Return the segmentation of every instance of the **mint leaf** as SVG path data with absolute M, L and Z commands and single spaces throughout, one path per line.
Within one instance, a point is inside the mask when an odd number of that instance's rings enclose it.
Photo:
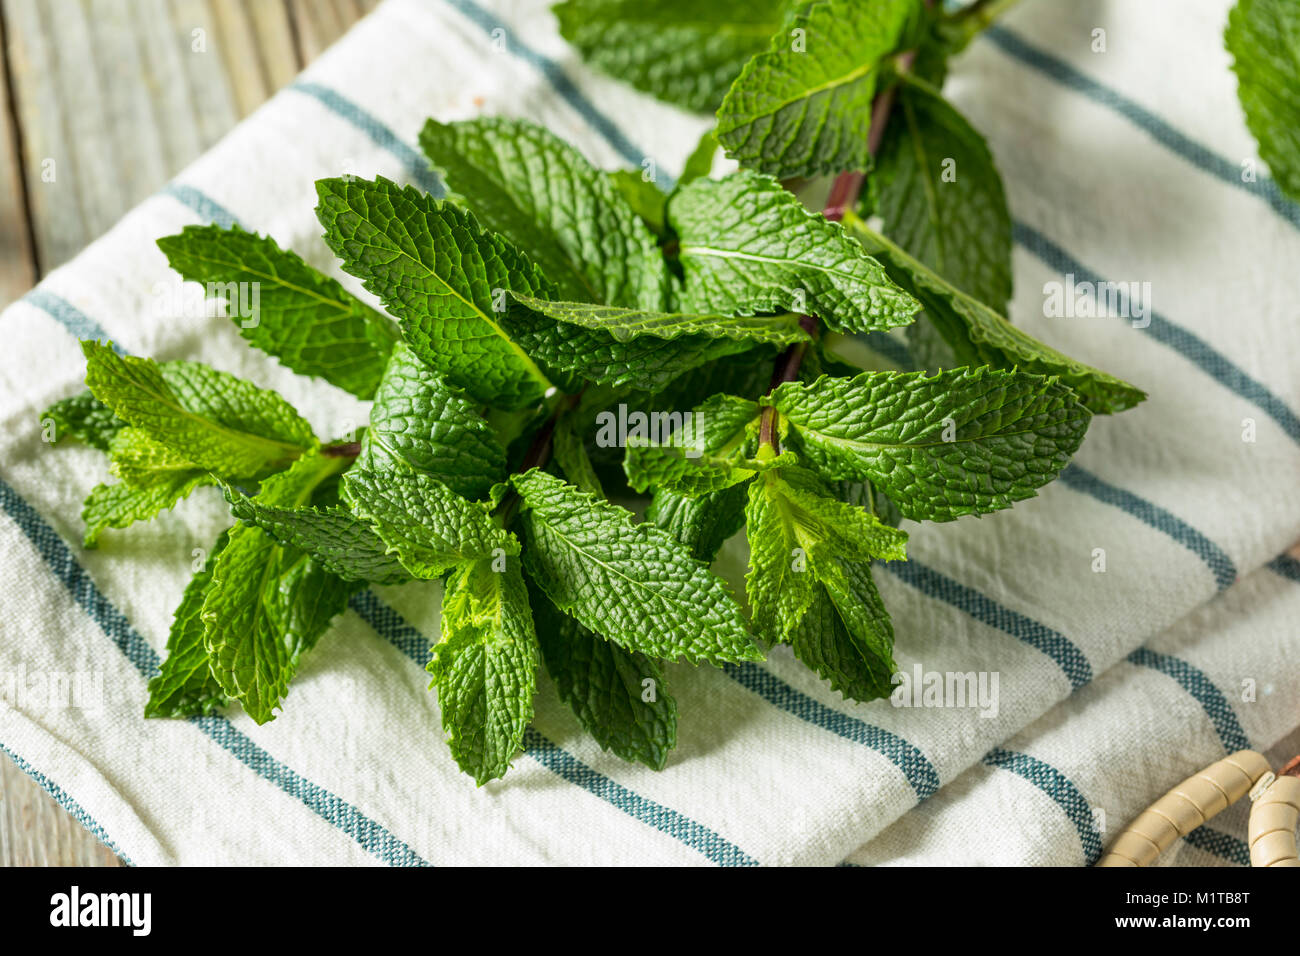
M 799 659 L 849 700 L 866 701 L 889 696 L 893 691 L 892 676 L 897 669 L 892 656 L 894 634 L 891 621 L 872 579 L 868 562 L 844 561 L 834 555 L 820 559 L 817 566 L 820 582 L 811 604 L 791 638 L 792 650 Z
M 210 474 L 203 470 L 188 469 L 179 471 L 162 471 L 134 485 L 123 482 L 96 485 L 85 500 L 80 513 L 85 527 L 83 543 L 88 550 L 97 547 L 100 536 L 105 528 L 126 528 L 138 521 L 148 520 L 187 497 L 196 488 L 214 483 Z
M 148 682 L 149 700 L 145 708 L 145 717 L 174 718 L 208 715 L 228 702 L 210 669 L 201 614 L 206 592 L 211 581 L 214 562 L 227 544 L 229 531 L 223 531 L 207 556 L 202 567 L 187 584 L 181 601 L 175 612 L 167 643 L 167 655 L 160 668 L 160 673 Z
M 616 387 L 627 387 L 653 393 L 661 390 L 682 374 L 723 357 L 749 351 L 755 347 L 750 341 L 694 335 L 681 336 L 670 340 L 651 335 L 640 336 L 620 343 L 608 332 L 555 321 L 522 307 L 511 308 L 505 322 L 514 341 L 544 366 L 552 377 L 565 383 L 569 391 L 577 391 L 581 381 Z
M 447 124 L 428 119 L 420 135 L 421 147 L 447 183 L 474 212 L 482 226 L 497 233 L 526 255 L 554 282 L 560 298 L 658 310 L 664 306 L 667 272 L 654 238 L 605 174 L 590 164 L 580 152 L 545 129 L 527 121 L 491 116 Z
M 138 521 L 150 519 L 185 498 L 197 487 L 212 484 L 214 480 L 209 472 L 196 466 L 169 448 L 156 442 L 140 429 L 125 426 L 115 432 L 109 443 L 110 470 L 122 480 L 119 484 L 98 484 L 85 499 L 81 515 L 85 526 L 83 542 L 87 549 L 96 548 L 101 532 L 106 528 L 125 528 Z
M 281 249 L 272 238 L 247 232 L 236 226 L 186 226 L 180 233 L 156 240 L 172 267 L 187 280 L 206 284 L 227 302 L 228 313 L 245 339 L 299 374 L 319 377 L 364 399 L 372 397 L 397 332 L 391 320 L 360 302 L 333 279 L 306 264 L 295 252 Z
M 692 496 L 717 491 L 749 479 L 760 469 L 760 463 L 751 460 L 755 450 L 760 409 L 756 402 L 720 393 L 688 413 L 652 413 L 646 416 L 644 429 L 629 429 L 626 436 L 627 448 L 624 465 L 630 486 L 643 493 L 653 487 L 663 487 Z
M 741 611 L 726 586 L 669 534 L 649 524 L 634 524 L 628 511 L 596 498 L 536 469 L 510 479 L 521 498 L 521 517 L 527 544 L 523 559 L 530 576 L 557 606 L 585 626 L 630 650 L 661 658 L 716 662 L 762 659 L 744 627 Z
M 711 0 L 707 4 L 686 0 L 567 0 L 554 6 L 562 36 L 578 49 L 589 64 L 664 100 L 690 110 L 713 111 L 748 59 L 766 46 L 785 20 L 786 0 Z
M 601 484 L 579 431 L 578 417 L 572 412 L 559 415 L 552 436 L 552 449 L 555 461 L 569 482 L 579 489 L 601 498 L 605 497 Z
M 502 571 L 494 570 L 490 558 L 460 565 L 447 579 L 442 606 L 442 636 L 427 667 L 437 687 L 444 731 L 449 735 L 448 745 L 458 765 L 481 785 L 506 773 L 513 755 L 520 749 L 532 712 L 539 652 L 528 596 L 517 562 L 512 561 Z
M 809 335 L 799 324 L 799 315 L 790 312 L 774 315 L 741 315 L 669 313 L 574 302 L 555 302 L 518 295 L 512 297 L 511 319 L 522 313 L 547 318 L 557 322 L 607 334 L 615 343 L 626 343 L 646 334 L 666 341 L 691 336 L 745 340 L 754 343 L 788 344 L 809 339 Z
M 871 169 L 868 134 L 878 77 L 886 55 L 895 50 L 919 5 L 913 0 L 819 0 L 801 5 L 789 26 L 772 37 L 768 49 L 749 60 L 718 109 L 718 138 L 728 154 L 744 165 L 781 178 Z
M 882 217 L 885 230 L 896 243 L 960 289 L 999 312 L 1005 312 L 1012 288 L 1011 261 L 1011 220 L 1001 179 L 983 137 L 933 87 L 905 73 L 898 87 L 893 113 L 876 156 L 876 168 L 868 180 L 874 212 Z
M 489 557 L 503 561 L 505 556 L 519 554 L 518 541 L 494 523 L 485 505 L 470 502 L 450 491 L 444 484 L 423 473 L 397 471 L 373 472 L 354 467 L 344 476 L 341 493 L 358 517 L 369 524 L 388 549 L 414 577 L 435 579 L 459 564 Z
M 804 209 L 795 196 L 771 178 L 744 170 L 720 180 L 699 179 L 682 188 L 669 200 L 669 222 L 680 238 L 679 258 L 686 277 L 676 307 L 686 312 L 721 313 L 795 312 L 816 315 L 830 328 L 843 332 L 882 330 L 910 323 L 920 305 L 893 282 L 884 270 L 842 227 Z
M 750 486 L 746 520 L 751 557 L 746 583 L 755 629 L 775 642 L 789 642 L 816 598 L 822 576 L 834 570 L 833 558 L 869 561 L 873 558 L 905 560 L 907 534 L 882 523 L 870 512 L 829 497 L 829 491 L 817 476 L 800 467 L 784 467 L 765 472 Z
M 920 300 L 926 314 L 955 353 L 958 362 L 1004 369 L 1017 368 L 1043 375 L 1055 375 L 1075 390 L 1093 413 L 1115 413 L 1137 405 L 1147 397 L 1144 392 L 1126 382 L 1058 352 L 1017 327 L 989 307 L 967 295 L 884 236 L 870 229 L 851 213 L 844 216 L 852 234 L 888 267 L 891 277 Z
M 253 525 L 238 525 L 230 531 L 227 545 L 216 557 L 201 613 L 206 648 L 212 673 L 225 695 L 239 700 L 250 717 L 260 725 L 272 719 L 304 654 L 316 645 L 334 617 L 343 611 L 354 589 L 298 548 L 283 545 Z M 263 481 L 257 499 L 266 506 L 293 509 L 309 505 L 318 489 L 337 474 L 338 461 L 315 453 L 298 460 L 290 468 Z
M 719 148 L 716 129 L 710 128 L 703 133 L 692 152 L 687 158 L 677 184 L 679 188 L 697 179 L 710 177 L 714 159 Z
M 645 226 L 657 237 L 662 238 L 666 236 L 665 214 L 666 210 L 667 196 L 654 181 L 646 179 L 644 170 L 614 170 L 606 174 L 615 189 Z
M 571 708 L 578 720 L 603 748 L 628 761 L 638 761 L 656 770 L 662 769 L 677 742 L 677 704 L 669 693 L 660 664 L 641 653 L 629 651 L 597 635 L 557 609 L 539 588 L 531 585 L 529 592 L 543 659 L 561 700 Z
M 520 408 L 539 399 L 550 384 L 527 353 L 506 335 L 498 323 L 506 291 L 549 297 L 553 288 L 538 267 L 503 238 L 482 228 L 474 215 L 447 202 L 379 177 L 373 182 L 352 178 L 319 180 L 317 215 L 324 228 L 327 245 L 341 258 L 344 270 L 357 277 L 401 322 L 404 335 L 420 359 L 481 402 L 503 408 Z
M 1239 0 L 1230 12 L 1224 38 L 1226 47 L 1233 57 L 1233 69 L 1238 79 L 1238 96 L 1250 131 L 1258 143 L 1260 153 L 1281 189 L 1293 200 L 1300 201 L 1300 7 L 1289 0 Z
M 110 409 L 88 390 L 56 402 L 41 413 L 40 418 L 43 427 L 52 428 L 49 437 L 52 442 L 57 442 L 68 436 L 75 438 L 94 448 L 107 452 L 112 437 L 126 425 Z
M 364 581 L 381 584 L 397 584 L 410 580 L 410 575 L 380 537 L 364 522 L 340 505 L 326 506 L 278 507 L 247 496 L 228 486 L 223 489 L 233 517 L 258 526 L 279 543 L 307 552 L 324 569 L 346 581 Z M 346 459 L 337 459 L 341 469 L 347 464 Z
M 448 385 L 403 342 L 395 346 L 371 408 L 369 427 L 364 435 L 357 467 L 369 471 L 403 470 L 420 472 L 436 479 L 463 498 L 482 498 L 493 484 L 505 478 L 506 456 L 492 429 L 476 407 L 457 390 Z
M 668 532 L 688 548 L 693 557 L 710 564 L 725 541 L 741 529 L 745 523 L 746 488 L 742 483 L 722 490 L 695 497 L 691 497 L 665 489 L 656 490 L 644 518 Z
M 87 359 L 87 384 L 92 392 L 122 420 L 137 427 L 197 466 L 229 479 L 256 478 L 280 468 L 317 444 L 310 427 L 281 396 L 227 373 L 193 362 L 158 363 L 148 359 L 119 355 L 109 346 L 86 340 L 81 344 Z
M 922 373 L 867 372 L 850 379 L 821 378 L 809 384 L 785 383 L 763 401 L 776 407 L 790 424 L 791 443 L 802 458 L 826 477 L 867 479 L 890 497 L 906 518 L 944 521 L 1001 509 L 1036 494 L 1036 489 L 1054 479 L 1080 445 L 1091 416 L 1071 391 L 1057 380 L 1017 371 L 959 368 L 927 377 Z

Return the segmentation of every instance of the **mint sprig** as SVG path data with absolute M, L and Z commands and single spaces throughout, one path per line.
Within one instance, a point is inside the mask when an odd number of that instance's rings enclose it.
M 691 5 L 675 0 L 569 0 L 559 8 L 564 31 L 607 70 L 691 106 L 722 101 L 720 129 L 706 134 L 671 193 L 637 171 L 601 171 L 557 135 L 521 120 L 428 121 L 419 139 L 449 191 L 443 200 L 384 179 L 330 178 L 316 184 L 325 244 L 388 312 L 374 311 L 297 253 L 242 228 L 194 227 L 159 242 L 178 272 L 234 302 L 242 283 L 259 283 L 260 321 L 239 327 L 249 342 L 291 369 L 371 400 L 368 427 L 322 442 L 283 396 L 205 365 L 122 356 L 104 343 L 84 342 L 89 392 L 63 399 L 42 415 L 51 440 L 74 438 L 106 451 L 114 482 L 97 485 L 86 502 L 87 545 L 113 546 L 110 529 L 155 516 L 205 485 L 219 485 L 233 519 L 185 590 L 145 712 L 150 717 L 192 717 L 239 704 L 258 723 L 274 719 L 302 662 L 360 586 L 402 583 L 443 606 L 429 667 L 451 756 L 480 785 L 505 774 L 549 685 L 603 749 L 659 769 L 677 742 L 677 703 L 667 689 L 668 661 L 714 665 L 763 660 L 763 648 L 782 643 L 846 698 L 867 701 L 890 693 L 894 626 L 872 579 L 872 563 L 907 558 L 901 519 L 945 521 L 1012 506 L 1055 478 L 1081 443 L 1091 417 L 1136 405 L 1143 392 L 1032 339 L 1000 315 L 1010 284 L 1002 187 L 983 141 L 931 85 L 981 22 L 978 11 L 948 13 L 915 0 Z M 926 354 L 917 371 L 868 372 L 846 365 L 845 338 L 914 325 Z M 708 564 L 741 528 L 749 544 L 748 613 Z M 775 177 L 839 172 L 823 214 L 812 212 Z M 709 179 L 719 142 L 747 169 Z M 951 153 L 961 168 L 955 190 L 931 159 Z M 623 502 L 649 495 L 644 521 Z

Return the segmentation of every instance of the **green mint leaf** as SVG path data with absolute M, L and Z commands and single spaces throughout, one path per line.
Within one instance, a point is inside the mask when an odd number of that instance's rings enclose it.
M 1239 0 L 1230 12 L 1224 37 L 1226 46 L 1234 58 L 1233 69 L 1238 79 L 1238 96 L 1250 131 L 1258 143 L 1259 152 L 1281 189 L 1293 200 L 1300 201 L 1300 8 L 1291 0 Z
M 141 487 L 154 483 L 160 472 L 188 472 L 202 471 L 192 462 L 170 447 L 155 440 L 144 430 L 126 425 L 115 433 L 109 444 L 110 471 L 128 485 Z
M 486 507 L 458 496 L 439 481 L 423 473 L 398 471 L 373 472 L 354 467 L 343 477 L 342 494 L 356 515 L 370 525 L 388 549 L 414 577 L 428 579 L 437 578 L 457 565 L 486 558 L 504 561 L 505 556 L 519 554 L 518 541 L 494 523 Z
M 1077 392 L 1091 411 L 1101 414 L 1115 413 L 1135 406 L 1146 398 L 1145 393 L 1127 382 L 1064 355 L 1015 326 L 991 308 L 966 294 L 887 238 L 872 230 L 850 213 L 844 218 L 852 234 L 887 266 L 893 279 L 909 290 L 924 305 L 925 313 L 962 363 L 1006 369 L 1017 368 L 1039 374 L 1057 376 Z
M 400 320 L 405 338 L 422 360 L 481 402 L 503 408 L 520 408 L 540 399 L 550 384 L 529 355 L 507 336 L 498 323 L 507 291 L 548 297 L 553 289 L 539 268 L 505 239 L 481 227 L 473 214 L 410 187 L 403 188 L 381 177 L 372 182 L 350 177 L 317 181 L 317 216 L 324 227 L 326 244 L 341 258 L 344 270 L 361 279 L 365 288 L 383 301 L 386 309 Z
M 878 76 L 886 56 L 896 49 L 919 5 L 913 0 L 819 0 L 801 5 L 790 24 L 770 39 L 769 47 L 748 62 L 718 109 L 718 138 L 728 154 L 744 165 L 782 178 L 871 169 L 868 134 Z
M 897 668 L 892 656 L 894 636 L 891 620 L 871 576 L 869 562 L 843 561 L 834 555 L 820 559 L 817 569 L 820 585 L 815 591 L 812 603 L 791 638 L 792 650 L 797 657 L 849 700 L 866 701 L 889 696 L 893 688 L 891 677 Z
M 579 489 L 601 498 L 606 497 L 579 430 L 578 417 L 571 412 L 559 416 L 552 434 L 552 448 L 555 461 L 569 482 Z
M 756 402 L 720 393 L 686 414 L 659 412 L 630 414 L 620 430 L 617 413 L 607 411 L 597 418 L 597 425 L 609 431 L 609 441 L 624 436 L 627 448 L 624 465 L 630 486 L 639 492 L 661 487 L 693 496 L 718 491 L 749 479 L 759 470 L 760 464 L 751 460 L 755 447 L 760 409 Z
M 649 411 L 673 411 L 698 406 L 719 392 L 737 395 L 761 395 L 769 389 L 773 373 L 775 354 L 770 348 L 761 347 L 747 352 L 724 357 L 688 371 L 676 378 L 665 388 L 641 401 L 641 396 L 627 399 L 629 407 L 643 408 Z
M 692 153 L 688 156 L 677 184 L 678 188 L 682 187 L 697 179 L 709 178 L 719 146 L 715 128 L 710 128 L 703 133 Z
M 239 700 L 250 717 L 259 724 L 272 720 L 303 655 L 316 645 L 334 617 L 344 610 L 353 588 L 298 548 L 283 545 L 255 526 L 242 524 L 231 529 L 226 547 L 216 557 L 201 613 L 211 671 L 226 696 Z M 289 510 L 309 505 L 317 491 L 337 474 L 338 460 L 315 454 L 298 459 L 289 469 L 263 480 L 257 499 L 265 505 Z
M 525 296 L 512 296 L 511 320 L 521 313 L 548 318 L 556 322 L 605 333 L 616 343 L 626 343 L 646 334 L 666 341 L 691 336 L 698 336 L 783 345 L 809 339 L 808 333 L 799 325 L 799 315 L 789 312 L 773 315 L 741 315 L 668 313 L 575 302 L 554 302 Z
M 119 417 L 193 463 L 226 479 L 256 478 L 276 470 L 318 444 L 307 422 L 278 394 L 224 372 L 193 362 L 158 363 L 148 359 L 118 355 L 109 346 L 86 340 L 81 344 L 87 359 L 86 382 L 92 392 Z
M 491 558 L 460 565 L 447 579 L 442 606 L 442 637 L 434 647 L 428 669 L 437 687 L 443 725 L 454 760 L 480 785 L 505 774 L 515 753 L 520 749 L 532 712 L 539 652 L 527 591 L 517 562 L 512 561 L 502 570 L 494 570 Z
M 1003 313 L 1012 292 L 1011 251 L 1011 221 L 1002 182 L 983 137 L 933 87 L 905 74 L 898 88 L 893 113 L 876 156 L 876 168 L 868 180 L 874 212 L 882 217 L 886 233 L 909 253 L 969 295 Z
M 372 528 L 341 505 L 293 507 L 279 507 L 245 495 L 228 486 L 223 488 L 233 516 L 260 528 L 279 543 L 307 552 L 321 567 L 344 580 L 396 585 L 410 580 L 411 576 Z M 340 457 L 340 471 L 348 462 Z
M 800 467 L 785 467 L 767 471 L 750 486 L 746 517 L 751 556 L 747 587 L 755 629 L 776 642 L 789 642 L 817 596 L 822 571 L 832 557 L 863 561 L 879 558 L 889 560 L 906 560 L 907 534 L 882 523 L 871 512 L 829 497 L 829 490 L 817 476 Z
M 867 372 L 850 379 L 821 378 L 809 384 L 789 382 L 763 401 L 776 407 L 789 423 L 791 442 L 801 458 L 827 477 L 867 479 L 892 499 L 906 518 L 941 521 L 998 510 L 1035 495 L 1038 488 L 1054 479 L 1082 442 L 1091 416 L 1071 390 L 1056 380 L 1018 371 L 958 368 L 927 377 L 922 373 Z
M 686 0 L 567 0 L 553 7 L 563 36 L 580 51 L 587 63 L 661 99 L 690 110 L 713 111 L 749 58 L 764 49 L 786 19 L 787 0 L 711 0 L 707 4 Z
M 390 319 L 361 303 L 333 279 L 312 268 L 294 252 L 281 249 L 272 238 L 247 232 L 236 226 L 187 226 L 179 233 L 156 241 L 172 267 L 187 280 L 203 283 L 226 300 L 228 313 L 244 337 L 298 374 L 319 377 L 364 399 L 372 397 L 398 331 Z
M 693 663 L 763 659 L 744 626 L 739 607 L 725 585 L 668 533 L 652 525 L 633 523 L 629 512 L 534 469 L 510 480 L 521 498 L 521 516 L 526 538 L 525 569 L 555 605 L 592 630 L 630 650 L 665 659 L 683 658 Z
M 181 471 L 161 471 L 135 484 L 123 482 L 96 485 L 83 503 L 81 517 L 85 526 L 83 544 L 88 550 L 97 547 L 100 535 L 107 528 L 126 528 L 138 521 L 148 520 L 187 497 L 196 488 L 214 483 L 210 475 L 206 470 L 189 469 Z
M 750 341 L 694 335 L 681 336 L 672 340 L 646 335 L 620 342 L 609 332 L 555 321 L 522 307 L 510 309 L 506 320 L 510 334 L 517 343 L 546 368 L 552 378 L 565 382 L 566 390 L 577 391 L 581 381 L 616 387 L 626 387 L 652 393 L 660 391 L 682 374 L 723 357 L 749 351 L 755 346 Z
M 655 310 L 664 307 L 667 271 L 654 238 L 604 172 L 595 168 L 575 149 L 544 128 L 523 120 L 484 117 L 447 124 L 428 120 L 420 135 L 421 147 L 447 183 L 474 212 L 482 226 L 497 233 L 530 258 L 555 284 L 559 297 Z
M 870 575 L 870 560 L 875 557 L 891 560 L 905 559 L 906 534 L 881 523 L 870 512 L 829 497 L 829 489 L 817 476 L 801 468 L 789 467 L 766 472 L 750 485 L 746 515 L 752 563 L 746 580 L 755 630 L 774 642 L 791 642 L 796 655 L 847 697 L 864 701 L 888 694 L 894 666 L 892 659 L 893 629 Z
M 145 718 L 179 718 L 210 714 L 227 703 L 227 699 L 211 672 L 204 637 L 204 628 L 201 612 L 215 561 L 227 544 L 229 531 L 223 531 L 205 558 L 203 565 L 186 586 L 181 602 L 175 612 L 167 643 L 167 655 L 161 666 L 159 674 L 151 679 L 148 686 L 149 699 L 145 709 Z
M 668 691 L 661 665 L 642 653 L 629 651 L 599 636 L 557 609 L 535 584 L 528 589 L 545 666 L 562 701 L 570 707 L 580 723 L 603 748 L 628 761 L 638 761 L 656 770 L 662 769 L 677 741 L 677 704 Z
M 841 332 L 882 330 L 910 323 L 921 305 L 893 283 L 882 267 L 840 225 L 808 211 L 774 179 L 744 170 L 720 180 L 700 179 L 682 188 L 669 200 L 669 221 L 680 238 L 679 255 L 685 278 L 677 306 L 681 311 L 711 313 L 800 312 L 818 316 L 828 327 Z
M 56 402 L 43 411 L 40 416 L 45 436 L 52 442 L 57 442 L 68 436 L 75 438 L 94 448 L 107 452 L 112 437 L 127 424 L 119 419 L 108 406 L 98 400 L 91 391 L 87 390 Z
M 712 562 L 725 541 L 744 527 L 747 490 L 743 483 L 695 498 L 665 489 L 656 490 L 644 518 L 668 532 L 689 549 L 692 556 L 706 563 Z
M 647 179 L 644 170 L 614 170 L 606 174 L 615 189 L 644 225 L 659 239 L 667 235 L 665 219 L 667 196 L 653 180 Z
M 489 424 L 479 413 L 480 409 L 444 381 L 403 342 L 394 348 L 387 369 L 375 396 L 357 467 L 368 471 L 417 471 L 436 479 L 463 498 L 482 498 L 495 482 L 505 479 L 506 455 Z
M 105 528 L 125 528 L 138 521 L 150 519 L 188 496 L 195 488 L 215 483 L 208 470 L 199 468 L 170 448 L 155 441 L 143 430 L 125 425 L 115 432 L 109 443 L 110 470 L 122 481 L 118 484 L 100 484 L 93 489 L 83 504 L 82 517 L 85 524 L 83 544 L 89 550 L 97 547 L 99 536 Z

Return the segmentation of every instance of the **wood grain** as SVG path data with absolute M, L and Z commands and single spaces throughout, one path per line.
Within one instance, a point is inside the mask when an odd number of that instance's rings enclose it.
M 377 0 L 0 0 L 0 34 L 4 69 L 0 73 L 0 279 L 0 310 L 27 291 L 41 276 L 69 259 L 200 155 L 377 4 Z M 119 860 L 6 757 L 0 757 L 0 866 L 53 865 L 121 866 Z

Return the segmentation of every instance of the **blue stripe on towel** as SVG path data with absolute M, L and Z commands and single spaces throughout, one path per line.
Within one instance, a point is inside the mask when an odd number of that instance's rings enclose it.
M 1300 561 L 1285 553 L 1267 563 L 1269 569 L 1300 584 Z
M 1145 647 L 1138 647 L 1126 657 L 1133 664 L 1154 669 L 1172 678 L 1201 705 L 1213 724 L 1226 751 L 1230 753 L 1250 748 L 1250 741 L 1242 727 L 1235 712 L 1222 692 L 1204 673 L 1193 665 L 1177 657 L 1157 652 Z
M 941 786 L 937 770 L 920 749 L 897 734 L 825 706 L 787 684 L 768 671 L 752 663 L 723 665 L 723 670 L 738 683 L 782 709 L 805 721 L 844 738 L 877 751 L 892 761 L 903 773 L 917 795 L 918 802 L 930 797 Z
M 189 721 L 263 779 L 268 780 L 352 838 L 366 850 L 390 865 L 429 865 L 408 846 L 349 803 L 303 777 L 273 757 L 222 717 L 195 717 Z M 0 477 L 0 505 L 38 551 L 51 572 L 66 588 L 75 601 L 98 625 L 146 680 L 158 673 L 159 656 L 119 610 L 100 592 L 59 534 L 4 479 Z
M 994 26 L 985 30 L 984 36 L 1003 52 L 1103 106 L 1120 114 L 1153 137 L 1156 141 L 1198 168 L 1228 184 L 1241 189 L 1263 200 L 1291 225 L 1300 227 L 1300 207 L 1287 199 L 1273 180 L 1261 171 L 1254 182 L 1243 182 L 1239 165 L 1224 158 L 1205 145 L 1184 134 L 1168 122 L 1123 94 L 1093 79 L 1064 61 L 1038 48 L 1004 27 Z
M 1042 652 L 1058 664 L 1070 682 L 1072 690 L 1077 690 L 1091 681 L 1093 675 L 1089 661 L 1081 649 L 1060 632 L 994 601 L 980 592 L 927 567 L 914 559 L 904 561 L 878 562 L 876 566 L 886 570 L 928 596 L 944 601 L 990 627 L 1000 630 Z
M 39 286 L 32 289 L 22 297 L 23 301 L 47 313 L 77 338 L 104 341 L 111 341 L 111 337 L 100 324 L 62 298 Z M 114 350 L 123 355 L 122 349 L 114 344 Z
M 1067 486 L 1121 509 L 1151 527 L 1162 532 L 1201 558 L 1213 573 L 1220 591 L 1235 583 L 1237 575 L 1236 565 L 1220 547 L 1199 531 L 1170 512 L 1124 489 L 1109 483 L 1079 466 L 1072 463 L 1060 473 L 1060 480 Z
M 449 4 L 489 34 L 501 29 L 507 51 L 533 66 L 544 76 L 554 91 L 633 166 L 639 166 L 649 155 L 633 144 L 614 123 L 583 95 L 559 64 L 525 44 L 491 13 L 469 0 L 445 0 Z M 662 188 L 671 189 L 674 183 L 661 169 L 657 178 Z
M 1249 845 L 1244 840 L 1211 828 L 1207 825 L 1202 825 L 1188 834 L 1185 838 L 1187 844 L 1226 860 L 1239 866 L 1250 867 Z
M 0 742 L 0 750 L 8 756 L 17 767 L 54 799 L 57 803 L 105 846 L 129 866 L 136 865 L 117 845 L 107 834 L 101 825 L 96 822 L 69 794 L 4 744 Z
M 229 210 L 194 187 L 178 182 L 168 183 L 161 191 L 161 193 L 175 199 L 192 210 L 204 220 L 215 223 L 228 229 L 237 224 L 237 219 Z
M 672 809 L 640 795 L 585 764 L 529 726 L 525 739 L 525 753 L 561 778 L 583 789 L 633 818 L 675 839 L 721 866 L 756 866 L 759 862 L 712 830 Z M 430 641 L 396 611 L 368 590 L 357 595 L 351 601 L 353 610 L 382 637 L 421 667 L 428 663 Z
M 1149 325 L 1142 331 L 1182 355 L 1226 388 L 1257 406 L 1277 422 L 1294 441 L 1300 444 L 1300 419 L 1280 398 L 1200 337 L 1152 310 L 1149 317 Z M 1012 229 L 1016 241 L 1056 272 L 1075 275 L 1076 280 L 1097 283 L 1105 281 L 1072 256 L 1062 247 L 1029 225 L 1017 221 Z M 1126 294 L 1121 287 L 1121 296 Z
M 409 145 L 372 114 L 349 99 L 329 88 L 312 82 L 296 81 L 286 88 L 311 97 L 368 135 L 375 144 L 393 154 L 407 167 L 416 183 L 427 192 L 437 198 L 445 197 L 445 189 L 440 179 L 420 152 Z
M 1091 806 L 1077 786 L 1062 773 L 1044 762 L 1025 754 L 998 747 L 984 756 L 982 761 L 986 766 L 1003 769 L 1015 774 L 1030 782 L 1057 803 L 1078 832 L 1086 863 L 1090 865 L 1100 858 L 1102 850 L 1101 837 L 1095 825 Z

